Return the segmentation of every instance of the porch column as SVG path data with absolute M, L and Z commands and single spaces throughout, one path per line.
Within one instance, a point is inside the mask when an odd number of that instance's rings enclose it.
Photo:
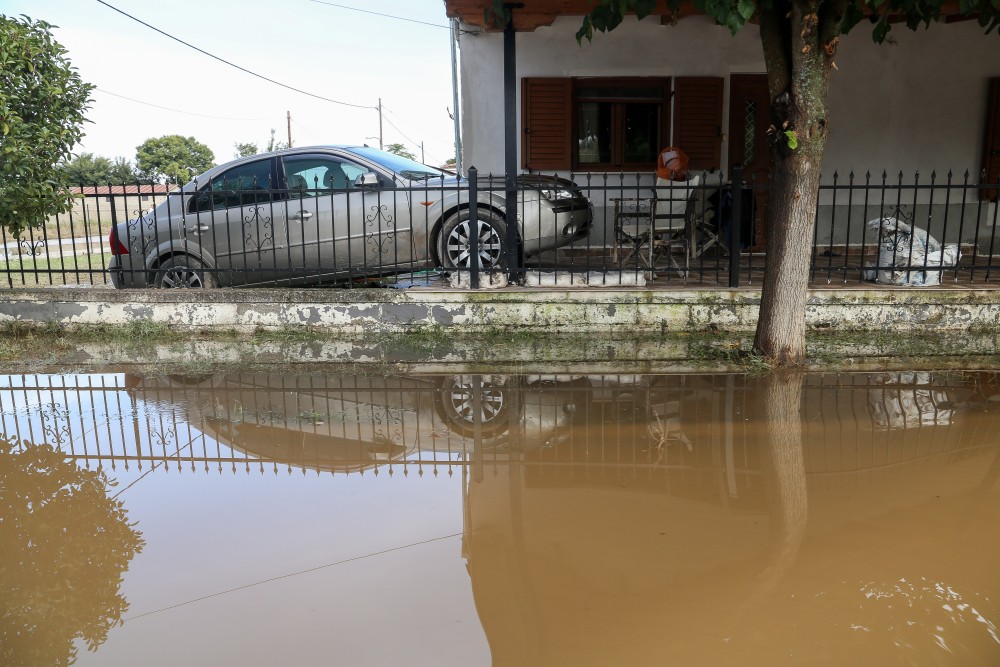
M 504 111 L 505 133 L 505 193 L 506 209 L 505 213 L 507 262 L 508 271 L 512 280 L 519 274 L 522 261 L 522 250 L 517 219 L 517 143 L 516 88 L 515 33 L 513 22 L 513 10 L 523 7 L 523 3 L 509 3 L 504 6 L 510 10 L 510 17 L 504 31 Z

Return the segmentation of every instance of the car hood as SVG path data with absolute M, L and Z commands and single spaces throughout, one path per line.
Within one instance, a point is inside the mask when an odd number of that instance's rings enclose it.
M 579 189 L 579 186 L 574 182 L 568 179 L 542 174 L 519 174 L 516 179 L 516 184 L 518 188 L 525 189 L 541 189 L 557 187 L 566 188 Z M 479 183 L 485 183 L 493 187 L 505 185 L 506 181 L 505 177 L 501 175 L 491 175 L 478 178 Z

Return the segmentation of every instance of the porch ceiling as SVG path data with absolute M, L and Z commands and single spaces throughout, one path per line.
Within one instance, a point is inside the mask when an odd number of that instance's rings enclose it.
M 594 6 L 593 0 L 523 0 L 524 7 L 515 10 L 513 16 L 514 29 L 518 31 L 532 31 L 539 27 L 550 25 L 559 16 L 582 16 L 590 12 Z M 493 5 L 492 0 L 445 0 L 446 13 L 449 18 L 460 18 L 463 22 L 480 27 L 486 27 L 484 17 L 485 10 Z M 667 0 L 661 0 L 652 14 L 660 16 L 662 22 L 669 23 L 673 21 L 672 14 L 667 8 Z M 690 0 L 684 0 L 676 18 L 681 18 L 699 13 Z
M 594 6 L 593 0 L 522 0 L 523 7 L 515 10 L 513 14 L 513 23 L 516 31 L 529 32 L 543 26 L 551 25 L 557 16 L 582 16 L 590 12 Z M 445 0 L 446 13 L 449 18 L 459 18 L 467 24 L 494 30 L 492 26 L 487 27 L 484 16 L 485 10 L 493 5 L 493 0 Z M 682 0 L 680 9 L 675 16 L 667 7 L 667 0 L 660 0 L 651 15 L 660 17 L 662 23 L 669 24 L 679 19 L 703 13 L 696 9 L 692 0 Z M 959 12 L 959 0 L 946 0 L 941 9 L 942 21 L 949 22 L 972 19 L 976 16 L 962 17 Z M 890 18 L 890 22 L 897 23 L 900 19 Z

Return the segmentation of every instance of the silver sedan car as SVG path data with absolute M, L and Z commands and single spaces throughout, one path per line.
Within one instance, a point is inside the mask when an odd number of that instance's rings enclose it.
M 469 181 L 427 165 L 370 147 L 322 146 L 294 148 L 237 160 L 205 172 L 175 192 L 153 210 L 112 228 L 110 273 L 114 287 L 207 287 L 262 284 L 300 284 L 332 282 L 358 277 L 405 272 L 435 266 L 450 269 L 470 267 L 472 240 L 477 242 L 480 268 L 504 268 L 507 256 L 506 204 L 502 181 L 482 179 L 474 206 L 470 206 Z M 552 177 L 528 175 L 517 178 L 518 250 L 527 257 L 587 236 L 592 222 L 592 205 L 573 182 Z M 478 234 L 473 235 L 469 212 L 476 210 Z

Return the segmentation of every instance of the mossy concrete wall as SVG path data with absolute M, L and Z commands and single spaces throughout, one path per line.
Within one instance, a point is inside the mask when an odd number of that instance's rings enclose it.
M 539 330 L 549 333 L 594 331 L 631 333 L 753 330 L 761 296 L 756 290 L 689 290 L 517 288 L 476 291 L 421 288 L 409 289 L 323 289 L 117 290 L 92 288 L 47 288 L 0 291 L 0 321 L 69 326 L 126 325 L 141 319 L 181 329 L 250 331 L 303 326 L 350 335 L 444 329 L 460 332 Z M 1000 328 L 1000 291 L 989 289 L 934 289 L 913 288 L 875 290 L 823 289 L 811 290 L 806 313 L 807 326 L 813 330 L 899 332 L 991 331 Z

